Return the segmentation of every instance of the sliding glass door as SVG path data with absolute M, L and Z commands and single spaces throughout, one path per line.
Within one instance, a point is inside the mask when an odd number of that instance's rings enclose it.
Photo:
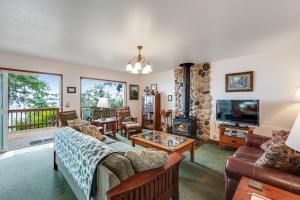
M 8 85 L 7 74 L 0 73 L 0 152 L 6 151 L 7 149 L 7 126 L 8 128 L 7 120 L 8 112 L 7 114 L 8 98 L 8 91 L 7 89 Z

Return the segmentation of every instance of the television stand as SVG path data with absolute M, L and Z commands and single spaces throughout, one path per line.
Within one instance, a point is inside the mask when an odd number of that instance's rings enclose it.
M 249 128 L 250 127 L 244 124 L 236 123 L 232 123 L 224 124 L 226 123 L 222 124 L 222 126 L 225 126 L 235 128 L 243 128 L 241 129 L 245 128 Z
M 220 149 L 222 149 L 226 146 L 234 147 L 237 148 L 241 146 L 245 145 L 245 138 L 247 134 L 253 134 L 254 128 L 248 127 L 249 126 L 243 127 L 237 127 L 229 125 L 223 125 L 223 124 L 218 126 L 219 128 L 220 135 L 219 144 Z

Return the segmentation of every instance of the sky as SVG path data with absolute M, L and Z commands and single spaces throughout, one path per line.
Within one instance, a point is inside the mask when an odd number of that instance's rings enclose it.
M 47 82 L 50 87 L 50 94 L 60 94 L 60 77 L 58 76 L 52 75 L 48 75 L 40 74 L 42 75 L 38 75 L 38 79 Z

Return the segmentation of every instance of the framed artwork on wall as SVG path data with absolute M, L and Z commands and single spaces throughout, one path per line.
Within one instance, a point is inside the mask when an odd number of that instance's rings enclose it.
M 225 88 L 226 92 L 249 92 L 253 91 L 253 84 L 254 72 L 252 71 L 247 71 L 249 72 L 244 72 L 236 73 L 226 74 L 225 83 Z
M 168 95 L 168 101 L 172 101 L 172 95 Z
M 67 87 L 67 93 L 76 93 L 76 87 Z
M 139 85 L 134 85 L 130 84 L 129 87 L 129 99 L 132 100 L 138 100 L 139 98 Z
M 157 84 L 151 84 L 151 89 L 153 90 L 157 90 Z

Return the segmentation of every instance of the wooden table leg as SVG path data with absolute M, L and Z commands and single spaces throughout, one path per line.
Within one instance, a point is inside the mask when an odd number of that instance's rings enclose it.
M 56 161 L 56 152 L 54 150 L 54 170 L 57 171 L 58 171 L 58 167 Z
M 126 136 L 129 141 L 130 138 L 130 129 L 129 128 L 125 128 L 125 130 Z
M 135 141 L 136 140 L 132 139 L 132 147 L 135 147 Z
M 114 138 L 116 138 L 116 125 L 114 121 L 112 124 L 112 130 Z
M 193 162 L 194 162 L 194 144 L 193 142 L 190 152 L 190 161 Z

